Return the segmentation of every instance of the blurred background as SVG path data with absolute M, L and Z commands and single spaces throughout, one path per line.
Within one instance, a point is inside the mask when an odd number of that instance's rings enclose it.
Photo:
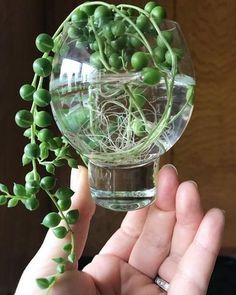
M 162 164 L 169 162 L 175 165 L 178 169 L 181 180 L 193 179 L 198 182 L 205 210 L 214 207 L 218 207 L 226 211 L 226 226 L 222 248 L 212 280 L 209 294 L 236 294 L 236 286 L 234 280 L 236 273 L 235 259 L 236 255 L 236 79 L 236 0 L 200 0 L 196 1 L 182 0 L 161 0 L 157 2 L 164 5 L 168 12 L 168 18 L 178 21 L 184 34 L 190 49 L 195 67 L 197 80 L 197 91 L 195 109 L 190 123 L 181 139 L 162 160 Z M 15 125 L 14 118 L 16 111 L 28 106 L 19 98 L 18 91 L 22 84 L 31 83 L 33 75 L 32 64 L 35 58 L 40 56 L 34 45 L 35 37 L 42 32 L 52 34 L 70 11 L 78 5 L 81 1 L 65 0 L 17 0 L 13 1 L 0 1 L 0 132 L 1 138 L 0 151 L 0 182 L 12 187 L 13 182 L 23 183 L 26 169 L 21 167 L 21 159 L 24 146 L 26 142 L 22 135 L 22 130 Z M 52 208 L 47 199 L 42 196 L 39 210 L 31 213 L 20 206 L 16 208 L 8 209 L 0 206 L 0 295 L 8 295 L 13 294 L 22 271 L 33 256 L 44 238 L 45 230 L 40 224 L 45 214 Z M 124 214 L 112 212 L 98 207 L 92 223 L 87 246 L 84 253 L 84 257 L 91 257 L 95 255 L 110 235 L 117 229 Z M 60 171 L 62 183 L 68 184 L 70 171 Z M 125 1 L 137 5 L 143 6 L 145 1 Z M 119 1 L 107 1 L 117 3 Z M 212 291 L 215 286 L 217 290 Z

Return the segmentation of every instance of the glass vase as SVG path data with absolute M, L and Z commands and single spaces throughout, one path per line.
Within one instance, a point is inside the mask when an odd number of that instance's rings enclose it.
M 137 21 L 134 17 L 128 21 L 123 19 L 125 26 L 122 34 L 115 36 L 113 31 L 109 32 L 109 25 L 112 20 L 107 20 L 103 25 L 92 21 L 82 26 L 72 22 L 67 25 L 63 33 L 58 37 L 58 46 L 53 63 L 53 72 L 50 83 L 50 89 L 52 96 L 52 108 L 55 119 L 61 132 L 69 142 L 88 163 L 90 187 L 92 196 L 98 205 L 112 210 L 121 211 L 135 210 L 149 205 L 157 198 L 155 176 L 159 166 L 159 158 L 175 144 L 182 134 L 188 123 L 193 109 L 193 102 L 195 83 L 191 59 L 178 23 L 166 19 L 159 25 L 155 27 L 150 20 L 150 26 L 143 33 L 136 27 Z

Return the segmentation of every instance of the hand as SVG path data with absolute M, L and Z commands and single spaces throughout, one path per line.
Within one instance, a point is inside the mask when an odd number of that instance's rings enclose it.
M 187 181 L 179 184 L 176 170 L 172 166 L 168 165 L 160 170 L 158 177 L 158 197 L 156 202 L 149 207 L 136 211 L 128 212 L 120 227 L 90 264 L 81 272 L 77 271 L 77 264 L 69 267 L 52 289 L 50 294 L 62 295 L 110 295 L 114 294 L 131 295 L 152 295 L 163 294 L 153 280 L 157 275 L 170 282 L 169 295 L 201 295 L 206 293 L 210 277 L 219 251 L 224 224 L 224 215 L 220 209 L 212 209 L 204 215 L 197 186 L 193 181 Z M 17 288 L 15 295 L 35 294 L 46 294 L 37 288 L 35 278 L 51 275 L 55 272 L 55 264 L 51 258 L 65 255 L 61 247 L 66 243 L 58 239 L 49 231 L 44 242 L 36 255 L 25 270 Z M 74 229 L 77 235 L 77 253 L 79 258 L 84 248 L 91 218 L 95 210 L 95 206 L 89 194 L 87 171 L 83 167 L 73 171 L 72 180 L 72 188 L 77 191 L 73 197 L 72 206 L 80 210 L 80 220 Z

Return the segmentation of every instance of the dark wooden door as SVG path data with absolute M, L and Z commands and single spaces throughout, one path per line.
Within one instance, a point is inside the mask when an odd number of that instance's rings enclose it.
M 201 0 L 197 1 L 181 0 L 165 0 L 157 2 L 164 4 L 168 11 L 168 16 L 177 20 L 181 26 L 190 48 L 195 66 L 198 85 L 195 108 L 191 122 L 180 140 L 175 146 L 163 159 L 163 163 L 169 161 L 177 166 L 182 180 L 193 179 L 198 181 L 205 209 L 216 206 L 226 210 L 227 221 L 223 245 L 223 251 L 236 253 L 236 200 L 235 196 L 236 186 L 236 96 L 236 85 L 235 81 L 236 73 L 236 0 Z M 0 181 L 11 186 L 13 182 L 23 182 L 25 170 L 21 166 L 21 156 L 25 141 L 20 130 L 14 125 L 14 115 L 17 110 L 25 107 L 18 95 L 18 90 L 21 84 L 30 82 L 32 78 L 32 63 L 37 54 L 34 44 L 34 39 L 39 33 L 44 31 L 52 33 L 69 12 L 78 5 L 80 1 L 66 0 L 14 0 L 16 1 L 0 1 L 0 126 L 1 142 L 0 165 Z M 30 213 L 21 207 L 12 209 L 0 208 L 0 261 L 1 265 L 0 280 L 0 295 L 13 294 L 16 285 L 22 271 L 39 246 L 44 236 L 45 232 L 40 223 L 43 217 L 50 207 L 48 201 L 42 197 L 41 206 L 37 212 Z M 103 244 L 109 235 L 118 227 L 123 215 L 98 208 L 93 220 L 85 255 L 94 255 Z M 127 2 L 137 4 L 137 0 Z M 139 1 L 141 6 L 143 1 Z
M 14 1 L 0 1 L 0 126 L 1 142 L 0 165 L 0 182 L 7 184 L 11 189 L 13 182 L 21 183 L 24 179 L 24 170 L 21 166 L 21 160 L 22 152 L 25 142 L 20 129 L 14 124 L 14 117 L 17 110 L 26 107 L 19 97 L 18 90 L 22 82 L 29 82 L 32 78 L 32 61 L 36 54 L 33 40 L 38 32 L 43 31 L 43 20 L 44 16 L 43 1 L 39 0 L 32 1 L 28 0 L 25 1 L 18 0 Z M 2 270 L 0 273 L 0 295 L 13 294 L 18 279 L 25 266 L 34 253 L 44 235 L 44 229 L 39 225 L 43 214 L 47 211 L 48 202 L 43 202 L 39 211 L 33 213 L 27 214 L 23 207 L 8 209 L 0 207 L 0 262 Z

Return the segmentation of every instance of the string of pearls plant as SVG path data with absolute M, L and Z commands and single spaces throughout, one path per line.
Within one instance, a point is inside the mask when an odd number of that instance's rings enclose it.
M 158 124 L 148 135 L 142 110 L 143 98 L 142 93 L 135 93 L 134 89 L 127 87 L 125 90 L 131 100 L 130 108 L 126 109 L 128 119 L 133 109 L 138 113 L 142 120 L 138 119 L 132 123 L 132 131 L 137 137 L 144 138 L 130 148 L 127 152 L 136 154 L 146 150 L 163 130 L 170 121 L 170 111 L 173 98 L 172 93 L 175 76 L 177 72 L 177 64 L 181 57 L 181 51 L 171 47 L 171 33 L 167 31 L 161 31 L 159 27 L 166 16 L 165 9 L 154 2 L 148 2 L 143 9 L 132 5 L 121 4 L 117 6 L 96 0 L 95 2 L 86 2 L 78 6 L 63 22 L 52 37 L 44 33 L 40 34 L 36 39 L 36 48 L 44 54 L 33 62 L 34 77 L 32 83 L 23 85 L 20 89 L 20 97 L 31 104 L 30 108 L 18 111 L 15 117 L 16 124 L 24 130 L 24 135 L 30 142 L 25 146 L 22 161 L 23 166 L 30 166 L 29 171 L 25 178 L 25 184 L 14 184 L 12 192 L 4 184 L 0 184 L 0 204 L 14 207 L 20 202 L 29 210 L 36 210 L 39 205 L 38 194 L 40 190 L 44 191 L 55 206 L 56 212 L 50 212 L 44 217 L 42 224 L 46 227 L 51 229 L 56 237 L 62 239 L 69 235 L 70 242 L 64 245 L 64 250 L 67 254 L 67 258 L 57 257 L 52 258 L 56 263 L 55 274 L 49 277 L 36 279 L 39 287 L 49 292 L 59 276 L 65 272 L 67 263 L 74 263 L 77 259 L 75 251 L 75 242 L 73 230 L 73 225 L 79 221 L 79 211 L 70 209 L 73 192 L 69 187 L 58 187 L 55 174 L 56 168 L 66 164 L 70 167 L 77 167 L 78 163 L 74 156 L 73 149 L 64 136 L 55 136 L 50 127 L 53 121 L 52 116 L 47 109 L 51 101 L 51 93 L 45 86 L 45 78 L 49 77 L 54 70 L 52 65 L 53 55 L 61 50 L 61 37 L 64 29 L 69 23 L 73 25 L 68 33 L 70 38 L 77 39 L 77 47 L 86 41 L 91 50 L 90 62 L 95 68 L 115 74 L 120 69 L 127 71 L 131 69 L 135 72 L 142 71 L 143 82 L 149 85 L 156 85 L 162 77 L 166 80 L 167 94 L 167 102 L 166 107 Z M 157 48 L 153 47 L 146 38 L 144 33 L 146 29 L 157 34 Z M 81 35 L 81 27 L 89 27 L 88 36 Z M 47 176 L 41 177 L 38 171 L 40 166 L 44 167 Z M 194 90 L 190 88 L 187 100 L 191 102 Z M 126 28 L 125 23 L 129 25 L 130 30 L 124 35 Z M 127 36 L 131 45 L 126 49 Z M 105 158 L 115 156 L 111 153 L 107 153 Z M 146 52 L 139 51 L 139 47 L 144 47 Z M 122 158 L 122 150 L 118 156 Z M 81 120 L 85 117 L 82 113 Z M 166 76 L 170 77 L 167 82 Z

